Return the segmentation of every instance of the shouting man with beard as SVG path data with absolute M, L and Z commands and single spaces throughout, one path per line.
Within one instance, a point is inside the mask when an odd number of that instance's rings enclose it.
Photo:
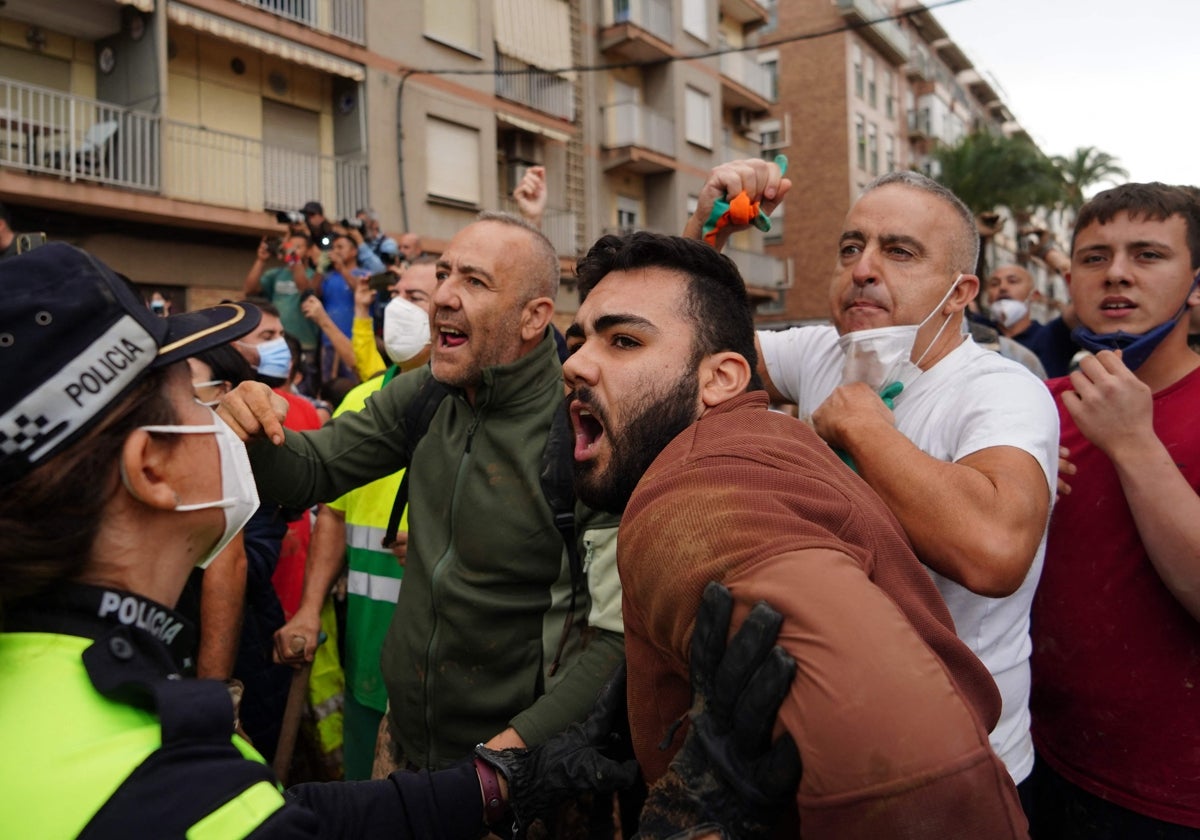
M 1000 696 L 984 667 L 955 635 L 950 615 L 893 514 L 805 423 L 770 411 L 758 376 L 752 317 L 741 278 L 731 262 L 698 241 L 646 233 L 601 238 L 577 268 L 584 302 L 566 336 L 572 353 L 563 367 L 575 436 L 576 488 L 582 502 L 623 515 L 617 556 L 624 596 L 630 723 L 636 755 L 649 783 L 659 780 L 682 740 L 677 725 L 689 709 L 688 652 L 695 616 L 708 580 L 727 585 L 735 598 L 734 625 L 760 600 L 770 601 L 784 616 L 778 641 L 797 662 L 797 674 L 777 721 L 795 740 L 804 769 L 795 802 L 805 838 L 1025 837 L 1026 824 L 1012 781 L 987 741 L 1000 709 Z

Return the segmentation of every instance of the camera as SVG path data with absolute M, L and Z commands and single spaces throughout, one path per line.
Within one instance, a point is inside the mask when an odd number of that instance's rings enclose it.
M 368 284 L 369 288 L 378 293 L 388 293 L 399 278 L 395 274 L 385 271 L 370 275 L 368 279 Z
M 303 215 L 298 211 L 276 211 L 275 215 L 277 222 L 284 224 L 299 224 L 305 221 Z
M 270 255 L 277 258 L 281 256 L 282 246 L 283 242 L 282 237 L 276 236 L 269 236 L 264 239 L 264 243 L 266 246 Z
M 365 222 L 363 220 L 356 218 L 352 219 L 348 218 L 344 218 L 339 222 L 343 227 L 360 231 L 364 230 L 365 226 Z
M 45 232 L 34 232 L 30 233 L 20 233 L 16 234 L 16 254 L 22 254 L 46 244 L 47 240 L 47 236 Z

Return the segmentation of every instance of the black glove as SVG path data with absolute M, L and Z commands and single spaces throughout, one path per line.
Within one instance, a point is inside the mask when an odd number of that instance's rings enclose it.
M 541 745 L 528 749 L 493 750 L 481 745 L 476 748 L 477 755 L 504 775 L 508 782 L 508 802 L 519 830 L 523 833 L 532 821 L 547 814 L 557 804 L 575 795 L 590 792 L 609 792 L 631 786 L 638 777 L 638 767 L 620 734 L 626 722 L 626 670 L 623 662 L 602 689 L 592 711 L 583 723 L 572 724 L 568 729 Z
M 691 640 L 690 665 L 693 699 L 690 730 L 666 775 L 651 788 L 640 822 L 641 839 L 668 838 L 701 826 L 719 825 L 733 838 L 766 837 L 775 818 L 794 798 L 803 768 L 793 739 L 785 734 L 772 743 L 771 736 L 777 712 L 791 686 L 796 663 L 775 643 L 783 617 L 764 602 L 756 605 L 725 649 L 733 601 L 727 589 L 712 581 L 706 588 Z

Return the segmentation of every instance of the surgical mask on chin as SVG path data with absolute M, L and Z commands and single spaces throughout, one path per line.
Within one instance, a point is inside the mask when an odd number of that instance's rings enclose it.
M 919 324 L 890 326 L 847 333 L 838 337 L 838 344 L 845 356 L 842 379 L 843 385 L 862 381 L 879 394 L 889 385 L 899 382 L 906 389 L 922 372 L 919 365 L 940 337 L 950 319 L 949 315 L 917 360 L 913 362 L 911 358 L 918 332 L 941 310 L 963 276 L 959 274 L 938 304 Z
M 383 319 L 383 339 L 386 351 L 392 362 L 401 364 L 415 358 L 431 341 L 430 317 L 428 311 L 417 304 L 402 297 L 395 297 L 385 307 Z
M 1028 302 L 1011 299 L 999 299 L 989 305 L 989 311 L 995 321 L 1002 327 L 1009 327 L 1019 322 L 1029 314 Z
M 1173 331 L 1179 320 L 1188 311 L 1187 300 L 1191 295 L 1200 279 L 1200 274 L 1194 280 L 1179 310 L 1168 320 L 1141 334 L 1127 333 L 1119 330 L 1115 332 L 1102 334 L 1096 333 L 1081 325 L 1072 331 L 1072 338 L 1083 348 L 1093 353 L 1097 353 L 1103 350 L 1122 350 L 1122 361 L 1130 371 L 1136 371 L 1150 356 L 1161 342 Z
M 174 510 L 181 512 L 215 508 L 224 509 L 225 529 L 217 543 L 197 561 L 196 567 L 205 569 L 245 526 L 259 507 L 259 497 L 245 446 L 235 432 L 213 411 L 213 425 L 153 425 L 138 427 L 147 432 L 179 434 L 215 434 L 218 449 L 222 488 L 222 498 L 215 501 L 176 505 Z M 131 488 L 122 461 L 121 478 L 127 489 L 137 499 Z
M 256 369 L 261 375 L 278 379 L 286 379 L 290 373 L 292 358 L 290 349 L 285 338 L 281 336 L 257 345 L 257 349 L 259 356 L 259 362 Z

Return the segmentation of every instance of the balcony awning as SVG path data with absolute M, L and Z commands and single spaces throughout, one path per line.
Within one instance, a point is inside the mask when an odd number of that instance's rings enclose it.
M 139 11 L 148 14 L 153 13 L 155 8 L 155 0 L 115 0 L 120 5 L 128 5 L 133 7 Z
M 168 5 L 168 16 L 170 21 L 186 27 L 211 34 L 221 39 L 241 44 L 295 63 L 315 68 L 328 73 L 358 81 L 366 79 L 363 66 L 335 56 L 221 17 L 172 0 Z
M 499 52 L 544 70 L 559 70 L 572 66 L 571 53 L 571 32 L 568 3 L 563 0 L 493 0 L 494 39 Z
M 569 134 L 546 127 L 536 122 L 529 120 L 501 111 L 496 111 L 496 119 L 500 122 L 525 131 L 545 137 L 556 142 L 565 143 L 571 139 Z

